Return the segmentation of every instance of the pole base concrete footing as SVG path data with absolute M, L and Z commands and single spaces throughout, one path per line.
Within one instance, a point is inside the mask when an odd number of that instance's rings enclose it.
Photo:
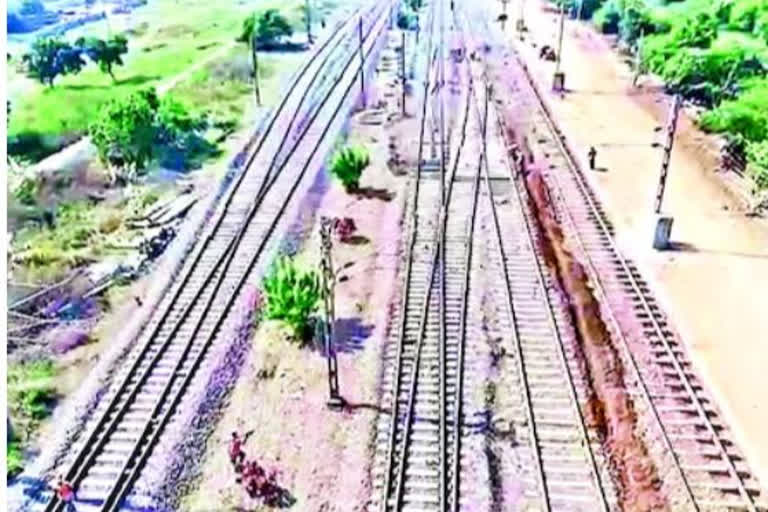
M 673 221 L 673 217 L 662 214 L 656 214 L 653 219 L 654 230 L 653 241 L 653 248 L 657 250 L 664 250 L 669 248 L 669 245 Z

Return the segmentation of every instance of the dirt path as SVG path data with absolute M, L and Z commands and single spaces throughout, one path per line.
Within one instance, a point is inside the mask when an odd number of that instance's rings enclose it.
M 624 251 L 638 261 L 687 344 L 696 368 L 709 384 L 760 480 L 768 482 L 768 406 L 764 399 L 765 369 L 768 365 L 768 314 L 768 221 L 747 218 L 737 197 L 725 187 L 722 177 L 714 172 L 713 140 L 697 130 L 685 115 L 678 126 L 679 135 L 673 153 L 663 210 L 674 216 L 672 238 L 678 250 L 660 253 L 651 249 L 651 216 L 662 151 L 649 145 L 662 137 L 653 130 L 665 124 L 670 99 L 641 79 L 647 86 L 637 92 L 631 89 L 631 72 L 603 37 L 584 25 L 567 20 L 562 64 L 569 92 L 564 99 L 551 95 L 552 107 L 572 147 L 585 159 L 588 146 L 596 146 L 598 170 L 590 175 L 616 228 L 618 240 Z M 537 51 L 544 43 L 556 47 L 557 15 L 541 9 L 542 3 L 537 1 L 526 12 L 526 21 L 531 31 L 523 44 L 517 44 L 545 91 L 550 87 L 555 64 L 538 60 Z

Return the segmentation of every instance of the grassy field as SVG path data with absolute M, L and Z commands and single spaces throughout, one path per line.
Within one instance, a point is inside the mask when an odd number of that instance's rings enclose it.
M 147 10 L 137 11 L 129 37 L 129 51 L 124 60 L 126 65 L 115 68 L 116 83 L 90 63 L 79 75 L 61 77 L 56 80 L 55 87 L 48 88 L 26 77 L 17 66 L 22 56 L 16 56 L 9 64 L 9 89 L 12 108 L 8 129 L 11 154 L 36 160 L 57 149 L 68 140 L 83 134 L 103 103 L 111 98 L 124 95 L 143 87 L 158 86 L 170 80 L 234 42 L 240 31 L 244 17 L 257 8 L 278 7 L 298 31 L 302 27 L 301 0 L 278 1 L 208 2 L 197 0 L 153 0 Z M 97 24 L 89 29 L 103 38 L 104 28 Z M 69 34 L 66 39 L 74 39 L 78 34 Z

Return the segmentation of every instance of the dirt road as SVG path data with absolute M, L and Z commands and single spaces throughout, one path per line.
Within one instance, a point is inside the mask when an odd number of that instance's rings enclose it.
M 562 67 L 568 92 L 564 98 L 550 94 L 551 105 L 572 147 L 585 159 L 591 144 L 597 148 L 597 170 L 589 176 L 615 225 L 620 247 L 638 262 L 685 341 L 699 373 L 709 385 L 760 481 L 768 482 L 768 404 L 765 400 L 765 376 L 768 358 L 768 221 L 746 217 L 739 199 L 723 185 L 723 177 L 717 174 L 713 139 L 699 132 L 687 116 L 680 118 L 663 210 L 674 217 L 672 236 L 676 249 L 659 253 L 651 248 L 652 212 L 662 155 L 661 149 L 650 146 L 653 141 L 663 142 L 661 133 L 653 130 L 665 124 L 670 99 L 647 79 L 640 79 L 641 90 L 631 88 L 632 72 L 603 37 L 584 24 L 566 21 Z M 532 0 L 527 5 L 525 20 L 530 30 L 523 43 L 516 43 L 544 90 L 550 89 L 555 64 L 538 60 L 538 51 L 544 43 L 557 48 L 557 14 L 542 9 L 543 2 Z M 513 23 L 508 23 L 508 35 L 514 37 Z

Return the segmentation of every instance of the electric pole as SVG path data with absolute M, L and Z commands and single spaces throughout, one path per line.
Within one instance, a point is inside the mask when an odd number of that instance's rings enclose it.
M 308 45 L 310 45 L 314 42 L 312 40 L 311 29 L 311 8 L 309 2 L 309 0 L 305 0 L 305 8 L 306 26 L 308 42 Z
M 667 135 L 662 162 L 660 178 L 656 196 L 655 214 L 659 214 L 661 209 L 671 155 L 673 145 L 677 119 L 681 105 L 681 98 L 679 94 L 674 97 L 672 107 L 666 129 Z
M 364 65 L 365 63 L 363 45 L 363 34 L 362 17 L 360 17 L 358 25 L 359 43 L 360 67 L 360 84 L 361 86 L 362 104 L 364 108 L 366 105 L 365 89 L 364 74 Z
M 668 172 L 669 165 L 676 127 L 677 120 L 682 101 L 680 95 L 675 95 L 667 126 L 667 139 L 665 144 L 660 176 L 656 197 L 656 201 L 654 213 L 657 215 L 654 236 L 653 247 L 658 250 L 662 250 L 668 248 L 671 231 L 673 221 L 673 217 L 661 214 L 661 210 Z
M 405 65 L 406 61 L 406 34 L 404 29 L 401 33 L 402 40 L 401 53 L 401 63 L 402 97 L 402 114 L 404 118 L 406 114 L 406 69 Z
M 525 0 L 519 0 L 520 6 L 519 17 L 516 22 L 516 29 L 518 32 L 520 39 L 522 40 L 524 30 L 525 30 L 524 16 L 524 12 Z
M 259 81 L 259 72 L 257 50 L 257 44 L 256 37 L 254 32 L 251 38 L 251 49 L 253 65 L 254 81 L 254 87 L 257 106 L 261 106 L 260 90 Z
M 561 0 L 560 18 L 558 38 L 558 46 L 556 54 L 556 66 L 553 81 L 553 89 L 556 91 L 560 91 L 564 90 L 564 81 L 565 77 L 564 72 L 562 72 L 560 68 L 561 64 L 562 47 L 565 16 L 565 9 L 564 0 Z
M 633 87 L 636 87 L 639 78 L 641 74 L 642 58 L 642 42 L 644 35 L 644 30 L 641 29 L 640 37 L 637 42 L 635 60 L 635 72 L 633 76 Z
M 342 407 L 344 403 L 339 391 L 338 378 L 338 367 L 333 336 L 333 328 L 335 321 L 335 306 L 334 302 L 335 286 L 335 274 L 332 262 L 332 248 L 331 233 L 334 222 L 332 218 L 322 217 L 320 228 L 322 257 L 321 262 L 321 282 L 325 317 L 322 332 L 328 367 L 329 399 L 327 403 L 328 407 L 333 409 Z

